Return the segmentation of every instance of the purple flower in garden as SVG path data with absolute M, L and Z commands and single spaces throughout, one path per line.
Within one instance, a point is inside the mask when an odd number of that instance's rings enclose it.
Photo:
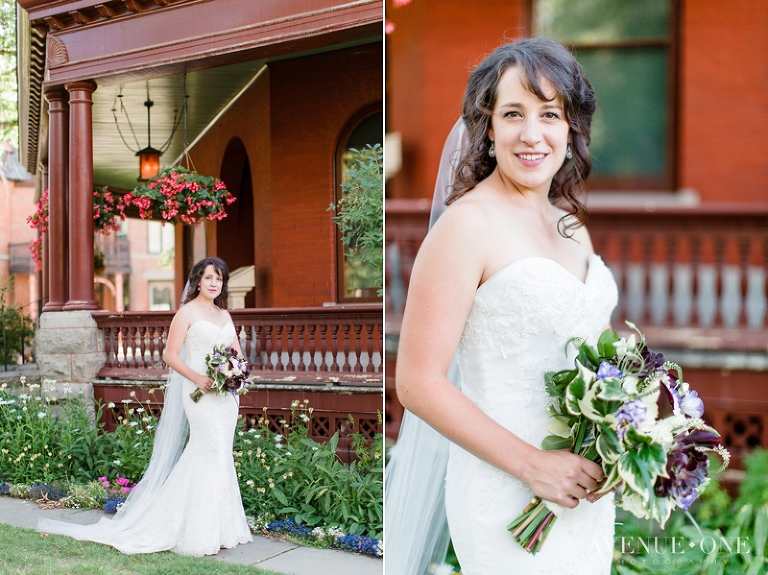
M 641 400 L 634 400 L 624 404 L 616 414 L 617 423 L 616 428 L 617 436 L 622 441 L 626 433 L 627 427 L 630 424 L 637 425 L 645 420 L 647 415 L 647 408 Z
M 690 390 L 680 402 L 680 406 L 683 412 L 690 417 L 702 417 L 704 410 L 704 406 L 703 401 L 699 398 L 698 393 L 694 390 Z
M 693 487 L 689 484 L 682 481 L 674 481 L 669 489 L 669 493 L 681 509 L 687 510 L 696 498 L 698 495 L 697 489 Z
M 606 378 L 616 378 L 620 377 L 624 374 L 616 367 L 607 362 L 601 362 L 596 375 L 596 379 L 600 380 Z

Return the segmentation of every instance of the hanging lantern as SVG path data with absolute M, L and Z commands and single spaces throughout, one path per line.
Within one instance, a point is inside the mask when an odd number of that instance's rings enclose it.
M 157 175 L 160 170 L 160 162 L 159 160 L 161 153 L 160 151 L 151 147 L 146 147 L 135 154 L 139 157 L 139 170 L 140 172 L 139 181 L 146 181 Z

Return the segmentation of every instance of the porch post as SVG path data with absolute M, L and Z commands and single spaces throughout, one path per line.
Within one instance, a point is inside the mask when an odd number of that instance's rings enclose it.
M 69 299 L 62 309 L 67 311 L 74 310 L 92 310 L 100 308 L 94 297 L 94 271 L 93 202 L 92 97 L 97 85 L 91 81 L 70 83 L 65 86 L 69 93 L 70 115 L 70 136 L 69 177 L 70 203 L 69 254 L 70 260 Z
M 50 233 L 42 233 L 42 259 L 43 265 L 40 273 L 41 295 L 40 293 L 41 300 L 36 307 L 36 315 L 39 315 L 44 305 L 49 301 L 49 277 L 48 262 L 50 261 L 49 244 Z M 42 185 L 41 187 L 43 191 L 49 188 L 48 165 L 42 166 Z
M 49 103 L 49 228 L 42 241 L 48 246 L 47 255 L 44 250 L 43 265 L 46 269 L 46 282 L 48 286 L 48 297 L 43 312 L 60 311 L 69 298 L 68 231 L 68 179 L 69 115 L 66 91 L 61 86 L 46 89 L 45 96 Z

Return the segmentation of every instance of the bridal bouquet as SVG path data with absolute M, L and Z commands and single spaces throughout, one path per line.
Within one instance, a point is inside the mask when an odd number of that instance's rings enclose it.
M 232 393 L 233 396 L 245 394 L 247 390 L 248 365 L 245 359 L 239 355 L 237 351 L 228 346 L 221 344 L 213 347 L 212 352 L 206 355 L 205 362 L 207 370 L 207 375 L 213 379 L 212 389 L 220 393 Z M 197 402 L 204 394 L 203 390 L 197 389 L 189 395 L 193 401 Z
M 547 410 L 554 419 L 547 429 L 551 434 L 542 443 L 543 450 L 567 449 L 601 465 L 607 479 L 595 495 L 607 494 L 623 481 L 622 499 L 617 504 L 638 517 L 655 519 L 663 527 L 675 507 L 687 510 L 709 480 L 709 451 L 717 454 L 723 462 L 718 473 L 728 465 L 729 453 L 722 447 L 720 435 L 700 418 L 705 410 L 702 401 L 683 379 L 680 367 L 649 349 L 642 334 L 621 339 L 609 329 L 600 336 L 596 349 L 581 340 L 574 340 L 579 347 L 574 369 L 546 374 L 546 389 L 552 400 Z M 556 520 L 555 505 L 535 497 L 519 517 L 508 526 L 509 531 L 528 552 L 534 554 L 540 549 Z

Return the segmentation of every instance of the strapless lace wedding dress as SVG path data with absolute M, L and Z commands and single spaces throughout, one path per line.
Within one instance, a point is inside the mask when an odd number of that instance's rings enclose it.
M 490 417 L 530 444 L 540 447 L 550 420 L 546 410 L 549 398 L 544 388 L 544 372 L 573 368 L 573 349 L 566 358 L 565 350 L 568 340 L 577 335 L 593 344 L 607 325 L 617 301 L 617 289 L 611 272 L 597 255 L 589 258 L 587 278 L 583 283 L 553 260 L 537 257 L 521 259 L 503 268 L 479 287 L 462 335 L 457 355 L 462 391 Z M 534 556 L 527 553 L 512 537 L 506 528 L 522 511 L 533 495 L 527 486 L 514 477 L 484 462 L 451 443 L 446 482 L 446 508 L 451 537 L 464 575 L 609 575 L 613 550 L 614 506 L 609 495 L 592 505 L 583 499 L 573 511 L 566 509 L 559 517 L 542 549 Z
M 182 385 L 181 395 L 190 430 L 189 440 L 180 457 L 165 481 L 157 489 L 147 489 L 136 503 L 140 507 L 138 514 L 127 509 L 119 511 L 114 520 L 105 517 L 96 524 L 84 526 L 52 521 L 41 521 L 38 530 L 111 545 L 126 554 L 147 553 L 168 550 L 181 554 L 198 556 L 214 554 L 221 548 L 229 548 L 252 540 L 243 509 L 233 458 L 233 441 L 238 412 L 238 399 L 230 394 L 207 393 L 196 404 L 188 397 L 197 387 L 190 381 L 174 373 L 172 385 Z M 233 324 L 229 322 L 222 327 L 207 321 L 198 321 L 188 328 L 183 347 L 186 364 L 199 373 L 206 373 L 204 359 L 215 344 L 232 344 L 236 336 Z M 126 507 L 134 505 L 129 498 Z

